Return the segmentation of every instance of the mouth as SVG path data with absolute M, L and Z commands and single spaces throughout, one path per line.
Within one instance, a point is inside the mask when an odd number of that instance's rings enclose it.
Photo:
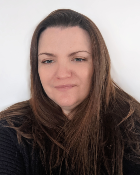
M 77 85 L 71 84 L 66 84 L 68 85 L 63 85 L 55 86 L 56 89 L 60 91 L 63 91 L 71 89 Z

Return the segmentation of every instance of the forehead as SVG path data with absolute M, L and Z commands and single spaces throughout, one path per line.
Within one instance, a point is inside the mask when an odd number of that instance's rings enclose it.
M 50 27 L 43 31 L 40 36 L 39 40 L 38 49 L 40 51 L 44 51 L 44 49 L 50 50 L 51 51 L 60 49 L 60 51 L 63 47 L 63 51 L 65 49 L 86 49 L 89 51 L 91 51 L 91 42 L 89 34 L 83 29 L 77 26 L 73 26 L 75 27 Z

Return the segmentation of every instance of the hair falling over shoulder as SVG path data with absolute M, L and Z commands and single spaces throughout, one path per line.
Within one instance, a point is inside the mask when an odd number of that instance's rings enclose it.
M 140 103 L 121 89 L 112 81 L 110 73 L 110 60 L 107 48 L 100 32 L 94 23 L 87 17 L 75 11 L 67 9 L 61 9 L 53 12 L 47 16 L 44 20 L 40 22 L 35 31 L 32 38 L 30 54 L 31 74 L 31 99 L 27 101 L 15 104 L 4 111 L 0 113 L 0 117 L 6 119 L 10 127 L 14 128 L 17 132 L 18 139 L 22 142 L 22 137 L 33 140 L 33 148 L 38 149 L 40 153 L 40 157 L 45 168 L 51 172 L 55 167 L 60 166 L 60 171 L 64 161 L 68 172 L 76 172 L 77 175 L 101 175 L 103 169 L 110 175 L 123 175 L 123 158 L 129 159 L 137 162 L 140 158 L 140 142 L 138 138 L 140 134 L 139 130 L 140 124 Z M 92 54 L 94 65 L 94 70 L 91 88 L 89 96 L 70 113 L 72 120 L 68 120 L 59 106 L 52 101 L 45 93 L 41 84 L 38 73 L 38 42 L 40 34 L 48 27 L 53 27 L 58 26 L 67 27 L 78 26 L 87 31 L 91 39 L 92 47 Z M 127 152 L 131 152 L 131 156 L 128 157 Z M 48 143 L 45 142 L 49 139 Z

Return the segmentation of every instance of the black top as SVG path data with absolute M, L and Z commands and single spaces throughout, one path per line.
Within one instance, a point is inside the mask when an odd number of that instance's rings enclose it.
M 44 168 L 41 163 L 38 152 L 34 152 L 32 157 L 32 147 L 30 143 L 25 139 L 23 139 L 23 144 L 19 144 L 17 140 L 17 137 L 16 132 L 14 129 L 2 126 L 1 122 L 0 124 L 0 175 L 46 175 Z M 125 159 L 124 158 L 123 167 L 123 171 L 124 175 L 140 175 L 140 165 L 134 163 Z M 65 172 L 65 168 L 63 165 L 63 169 L 61 175 L 66 175 L 67 173 Z M 56 170 L 53 174 L 56 175 L 60 173 Z

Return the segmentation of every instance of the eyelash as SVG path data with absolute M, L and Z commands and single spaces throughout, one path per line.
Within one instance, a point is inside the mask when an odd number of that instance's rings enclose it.
M 71 60 L 73 61 L 78 62 L 82 62 L 87 60 L 84 58 L 85 59 L 81 58 L 75 58 L 73 59 Z M 53 63 L 55 61 L 53 60 L 45 60 L 43 61 L 42 62 L 42 63 L 49 64 Z
M 46 60 L 42 61 L 42 63 L 50 64 L 54 62 L 53 60 Z M 53 62 L 50 62 L 51 61 Z
M 86 59 L 80 58 L 74 58 L 74 61 L 83 62 L 81 61 L 86 61 Z

